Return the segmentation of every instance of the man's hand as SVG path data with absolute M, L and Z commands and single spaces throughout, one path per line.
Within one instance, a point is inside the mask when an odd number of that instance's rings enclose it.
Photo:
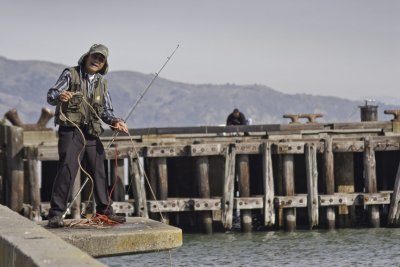
M 120 132 L 128 133 L 128 129 L 126 125 L 123 121 L 119 120 L 121 121 L 117 121 L 114 125 L 114 129 Z
M 58 97 L 61 102 L 68 102 L 73 96 L 75 94 L 69 91 L 62 91 L 59 95 L 59 97 Z

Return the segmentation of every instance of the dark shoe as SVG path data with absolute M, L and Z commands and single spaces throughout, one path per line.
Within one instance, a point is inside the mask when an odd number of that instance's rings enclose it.
M 62 216 L 56 216 L 58 215 L 54 216 L 48 220 L 48 226 L 52 228 L 60 228 L 64 227 L 64 224 Z
M 118 223 L 125 223 L 126 221 L 126 220 L 125 216 L 121 216 L 114 214 L 107 214 L 106 216 L 111 220 Z

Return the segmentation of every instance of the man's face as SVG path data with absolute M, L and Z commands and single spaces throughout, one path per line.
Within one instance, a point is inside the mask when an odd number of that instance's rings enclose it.
M 238 118 L 239 116 L 239 112 L 235 112 L 233 113 L 234 117 Z
M 98 72 L 104 67 L 106 61 L 105 56 L 99 53 L 95 53 L 89 55 L 86 60 L 85 67 L 86 72 L 90 74 L 94 74 Z

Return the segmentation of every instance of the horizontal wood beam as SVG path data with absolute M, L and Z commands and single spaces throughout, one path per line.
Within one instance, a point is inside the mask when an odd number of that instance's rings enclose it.
M 221 210 L 221 198 L 204 199 L 198 198 L 196 199 L 191 199 L 192 201 L 193 206 L 193 210 L 197 211 L 212 210 Z
M 272 150 L 273 153 L 278 154 L 304 154 L 304 146 L 305 142 L 281 142 L 277 143 L 273 143 Z
M 305 193 L 304 195 L 286 196 L 275 196 L 275 207 L 280 208 L 298 208 L 307 207 L 307 196 Z
M 158 146 L 149 146 L 145 148 L 144 149 L 143 155 L 146 157 L 172 157 L 183 156 L 187 155 L 187 149 L 185 145 L 173 145 L 167 146 L 159 145 L 161 146 L 156 145 Z
M 262 140 L 259 141 L 261 142 L 255 142 L 253 141 L 249 142 L 237 143 L 235 144 L 236 150 L 236 154 L 261 154 L 260 145 L 262 145 L 264 141 Z
M 263 209 L 264 205 L 264 201 L 263 197 L 237 197 L 239 198 L 234 198 L 234 207 L 236 210 L 245 209 Z
M 193 139 L 186 139 L 187 144 L 182 140 L 176 143 L 164 144 L 158 144 L 134 143 L 134 145 L 125 142 L 120 144 L 117 148 L 117 156 L 119 159 L 126 158 L 137 153 L 139 156 L 148 157 L 170 157 L 193 156 L 201 156 L 224 155 L 226 149 L 230 146 L 234 145 L 238 154 L 261 154 L 261 146 L 265 143 L 266 139 L 257 139 L 243 140 L 239 142 L 235 139 L 217 140 L 203 140 L 204 143 L 198 144 L 193 144 Z M 297 140 L 283 142 L 276 140 L 270 141 L 272 154 L 304 154 L 304 143 L 311 142 L 315 144 L 317 153 L 324 153 L 324 144 L 321 137 L 317 139 L 315 138 L 302 138 L 301 141 Z M 351 138 L 336 138 L 332 135 L 332 151 L 335 153 L 347 152 L 360 153 L 364 151 L 364 141 L 359 139 L 363 136 Z M 374 151 L 396 151 L 400 150 L 400 143 L 397 136 L 375 136 L 371 138 Z M 58 160 L 57 143 L 38 145 L 38 160 L 47 161 Z M 107 159 L 115 159 L 115 147 L 111 147 L 105 151 Z
M 134 200 L 128 200 L 130 201 L 122 202 L 118 202 L 114 201 L 112 205 L 114 213 L 134 214 Z M 47 216 L 49 212 L 50 207 L 50 203 L 48 202 L 42 202 L 40 206 L 41 206 L 41 215 Z M 88 206 L 91 206 L 88 201 L 81 203 L 81 207 L 82 213 L 85 213 Z M 71 213 L 68 209 L 67 214 L 68 215 L 72 214 Z
M 190 156 L 201 156 L 216 155 L 220 155 L 222 152 L 222 148 L 221 144 L 215 143 L 211 143 L 207 144 L 193 144 L 189 146 L 188 147 Z
M 161 212 L 199 211 L 221 211 L 221 198 L 217 197 L 207 199 L 203 198 L 171 198 L 167 200 L 147 200 L 149 211 L 154 213 Z M 325 207 L 330 206 L 386 205 L 390 203 L 390 198 L 393 191 L 383 191 L 376 193 L 336 193 L 333 195 L 318 195 L 319 206 Z M 275 208 L 303 208 L 307 207 L 307 194 L 300 194 L 293 196 L 275 196 L 274 204 Z M 263 195 L 254 197 L 238 197 L 234 198 L 234 209 L 238 210 L 243 209 L 263 209 L 264 205 Z M 112 207 L 116 213 L 134 214 L 134 200 L 130 199 L 129 201 L 121 202 L 113 202 Z M 50 202 L 41 202 L 41 209 L 42 215 L 47 216 L 50 206 Z M 82 205 L 82 211 L 84 212 L 89 203 L 83 201 Z

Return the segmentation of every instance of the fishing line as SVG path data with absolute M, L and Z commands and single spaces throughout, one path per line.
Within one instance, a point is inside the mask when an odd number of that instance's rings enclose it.
M 82 137 L 83 144 L 82 148 L 78 154 L 77 161 L 78 161 L 78 165 L 80 170 L 87 175 L 87 178 L 83 185 L 74 197 L 70 203 L 67 207 L 66 211 L 65 211 L 62 216 L 64 219 L 68 211 L 72 206 L 77 197 L 83 189 L 89 179 L 91 182 L 91 190 L 88 199 L 90 200 L 92 196 L 94 187 L 94 182 L 92 176 L 83 168 L 81 164 L 80 157 L 81 154 L 84 150 L 86 146 L 86 140 L 84 135 L 82 131 L 78 125 L 68 118 L 67 117 L 63 112 L 61 106 L 60 109 L 60 115 L 62 116 L 75 127 L 77 128 Z M 74 183 L 76 182 L 75 178 Z M 74 95 L 76 94 L 75 92 Z
M 152 188 L 150 182 L 143 165 L 140 160 L 137 161 L 141 171 L 146 179 L 146 181 L 149 187 L 151 193 L 156 202 L 158 207 L 159 207 L 160 206 L 158 201 Z M 105 123 L 98 115 L 94 108 L 88 103 L 86 99 L 83 98 L 84 101 L 94 113 L 96 117 L 106 125 L 112 128 L 116 128 L 115 126 Z M 133 139 L 128 130 L 127 134 L 130 139 L 132 146 L 134 153 L 135 151 L 135 156 L 136 156 L 138 160 L 140 157 L 140 156 L 136 148 L 134 143 Z M 164 222 L 165 220 L 160 209 L 158 208 L 158 210 L 163 221 Z
M 139 169 L 143 174 L 149 187 L 149 189 L 156 203 L 158 211 L 162 221 L 162 223 L 166 224 L 166 220 L 163 215 L 161 211 L 160 206 L 161 206 L 157 199 L 157 198 L 151 185 L 149 179 L 147 175 L 144 167 L 140 160 L 139 161 L 140 156 L 136 148 L 133 139 L 128 130 L 127 132 L 127 136 L 128 135 L 132 145 L 133 150 L 135 153 L 139 167 Z M 96 117 L 106 125 L 112 128 L 117 128 L 114 126 L 106 123 L 100 118 L 95 110 L 87 100 L 83 98 L 84 101 L 94 113 Z M 172 264 L 172 259 L 171 250 L 168 250 L 169 254 L 170 264 L 170 266 L 174 266 Z M 114 191 L 115 184 L 117 180 L 116 178 L 114 184 L 112 191 L 113 189 Z M 112 192 L 111 190 L 110 195 L 111 197 Z M 111 141 L 114 142 L 115 138 Z M 111 198 L 109 198 L 109 201 L 111 201 Z M 131 178 L 131 182 L 132 184 L 132 180 Z
M 179 43 L 167 59 L 159 70 L 159 71 L 155 73 L 155 75 L 148 85 L 143 91 L 139 97 L 128 112 L 124 119 L 123 120 L 126 124 L 126 122 L 129 118 L 133 112 L 134 110 L 143 98 L 146 93 L 148 90 L 152 85 L 169 61 L 173 56 L 179 47 Z M 118 135 L 118 132 L 115 132 L 112 137 L 112 139 L 108 144 L 106 147 L 108 149 L 111 145 L 115 139 Z
M 94 183 L 93 179 L 87 171 L 81 166 L 80 159 L 80 155 L 86 146 L 86 140 L 84 135 L 78 125 L 67 118 L 60 107 L 60 114 L 68 121 L 72 123 L 79 131 L 82 136 L 84 144 L 81 151 L 78 155 L 78 161 L 79 167 L 87 176 L 86 180 L 80 189 L 71 202 L 63 216 L 64 217 L 70 207 L 81 192 L 89 179 L 90 179 L 92 184 L 91 191 L 89 197 L 89 201 L 94 191 Z M 140 96 L 136 101 L 127 114 L 122 122 L 126 122 L 145 95 L 156 79 L 172 57 L 175 53 L 179 47 L 179 43 L 170 55 L 155 75 L 148 85 L 143 91 Z M 161 219 L 162 223 L 166 223 L 166 221 L 162 214 L 159 203 L 151 186 L 150 182 L 143 166 L 139 159 L 140 157 L 137 151 L 132 137 L 128 130 L 127 132 L 129 137 L 134 151 L 138 160 L 139 169 L 143 174 L 149 187 L 149 189 L 153 197 L 156 202 Z M 86 99 L 82 98 L 83 100 L 94 113 L 97 118 L 106 125 L 113 129 L 115 126 L 107 124 L 100 118 L 95 110 L 90 103 L 88 103 Z M 111 202 L 111 196 L 114 189 L 117 181 L 117 176 L 110 192 L 109 198 L 109 202 L 107 206 L 106 211 L 109 207 Z M 114 141 L 117 136 L 119 132 L 114 132 L 112 138 L 105 149 L 108 149 Z M 169 250 L 170 266 L 172 266 L 172 261 L 171 250 Z M 130 184 L 133 183 L 131 179 Z

